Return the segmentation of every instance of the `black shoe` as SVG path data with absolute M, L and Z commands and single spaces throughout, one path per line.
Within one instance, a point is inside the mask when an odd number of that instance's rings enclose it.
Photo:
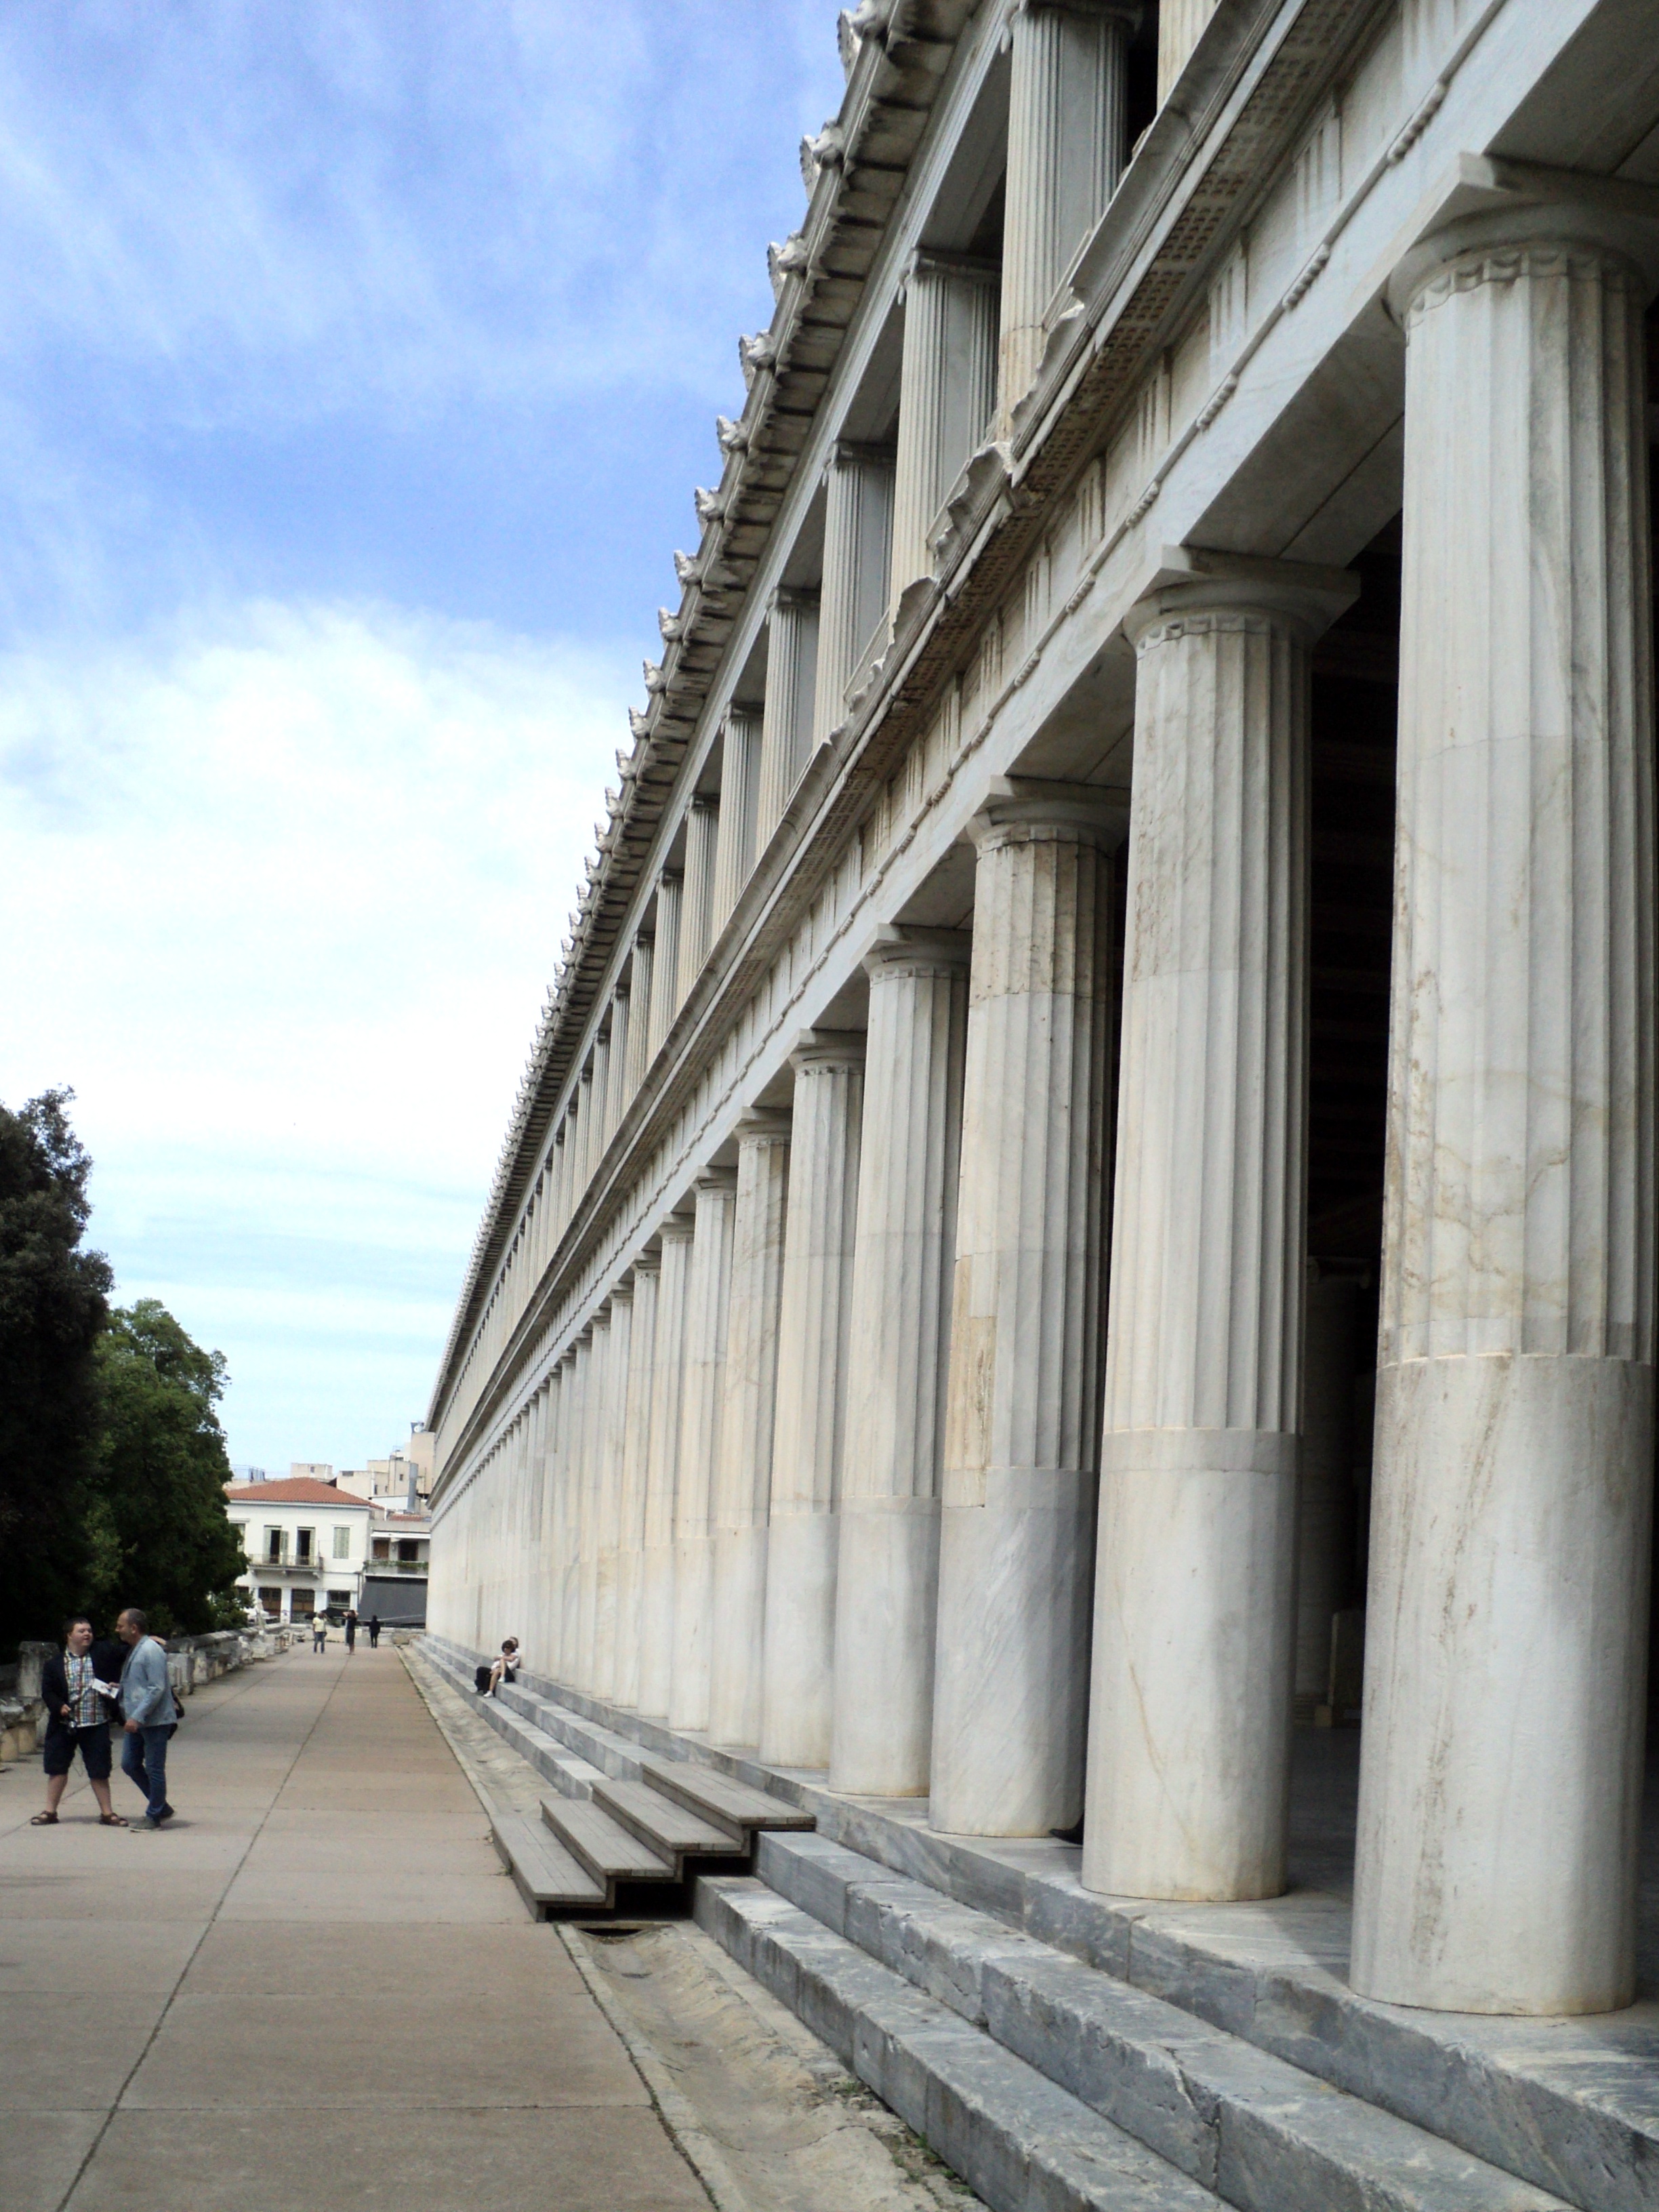
M 155 1818 L 157 1825 L 175 1817 L 175 1809 L 168 1803 L 165 1803 Z

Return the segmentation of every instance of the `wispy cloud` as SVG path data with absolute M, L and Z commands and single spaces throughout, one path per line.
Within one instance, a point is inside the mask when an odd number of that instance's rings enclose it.
M 627 685 L 616 656 L 381 609 L 253 605 L 98 654 L 13 653 L 0 659 L 0 921 L 13 950 L 0 1097 L 72 1080 L 79 1123 L 100 1164 L 98 1227 L 129 1294 L 155 1289 L 228 1352 L 239 1379 L 230 1416 L 255 1456 L 331 1424 L 367 1448 L 388 1417 L 385 1401 L 353 1409 L 321 1396 L 306 1363 L 282 1362 L 282 1405 L 250 1395 L 234 1325 L 262 1316 L 289 1340 L 308 1316 L 318 1347 L 339 1341 L 348 1309 L 358 1335 L 404 1344 L 400 1410 L 419 1412 L 608 769 Z

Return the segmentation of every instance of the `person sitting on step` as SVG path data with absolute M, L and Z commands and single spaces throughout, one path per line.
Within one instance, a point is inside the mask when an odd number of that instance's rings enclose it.
M 503 1642 L 500 1654 L 491 1666 L 489 1684 L 489 1695 L 498 1696 L 501 1681 L 513 1682 L 521 1662 L 519 1641 L 515 1637 L 510 1637 Z

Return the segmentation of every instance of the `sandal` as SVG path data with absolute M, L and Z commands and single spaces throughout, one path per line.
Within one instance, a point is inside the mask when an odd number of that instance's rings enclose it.
M 112 1812 L 108 1814 L 100 1814 L 99 1817 L 99 1824 L 104 1826 L 125 1828 L 129 1824 L 123 1817 Z
M 58 1824 L 58 1815 L 54 1812 L 43 1811 L 32 1818 L 30 1826 L 47 1826 Z

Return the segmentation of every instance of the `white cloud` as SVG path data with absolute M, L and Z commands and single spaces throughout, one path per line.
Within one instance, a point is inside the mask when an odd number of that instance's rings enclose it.
M 150 367 L 176 379 L 170 410 L 200 423 L 331 412 L 374 398 L 415 414 L 458 392 L 501 398 L 594 394 L 611 383 L 702 387 L 712 408 L 739 398 L 736 331 L 770 314 L 761 222 L 787 228 L 804 210 L 794 143 L 841 96 L 829 0 L 727 0 L 718 8 L 670 0 L 545 0 L 537 6 L 468 0 L 397 6 L 301 0 L 283 9 L 218 0 L 155 12 L 88 4 L 69 18 L 21 9 L 0 26 L 0 185 L 9 212 L 0 250 L 0 346 L 59 349 Z M 710 307 L 731 336 L 711 353 Z
M 376 608 L 265 605 L 196 614 L 164 635 L 101 651 L 64 647 L 0 656 L 0 925 L 13 951 L 0 1093 L 10 1103 L 52 1082 L 75 1085 L 77 1123 L 98 1163 L 94 1238 L 112 1251 L 125 1297 L 153 1291 L 232 1358 L 229 1424 L 236 1457 L 345 1456 L 386 1446 L 404 1416 L 422 1410 L 454 1293 L 624 717 L 629 659 Z

